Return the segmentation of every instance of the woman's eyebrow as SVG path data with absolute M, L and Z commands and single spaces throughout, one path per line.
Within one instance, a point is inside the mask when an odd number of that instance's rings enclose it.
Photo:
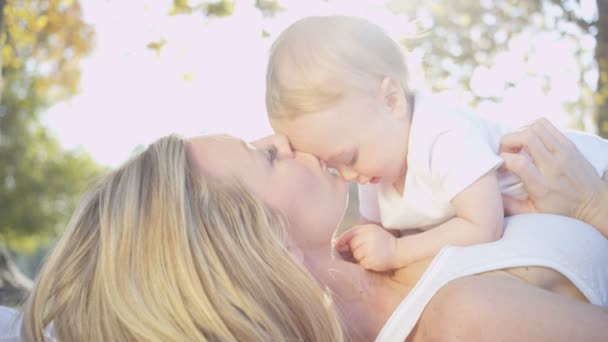
M 255 158 L 254 153 L 258 151 L 254 146 L 249 143 L 245 142 L 244 140 L 240 140 L 241 145 L 242 147 L 247 153 L 251 160 Z
M 240 140 L 242 147 L 248 150 L 257 150 L 257 148 L 250 143 L 243 140 Z

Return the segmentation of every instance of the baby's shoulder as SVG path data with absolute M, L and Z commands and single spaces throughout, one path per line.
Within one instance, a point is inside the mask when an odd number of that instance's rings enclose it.
M 423 95 L 416 98 L 416 104 L 412 121 L 412 130 L 416 131 L 429 132 L 429 134 L 441 134 L 447 131 L 453 131 L 476 129 L 483 130 L 483 126 L 479 115 L 471 108 L 453 103 L 436 96 L 428 95 Z

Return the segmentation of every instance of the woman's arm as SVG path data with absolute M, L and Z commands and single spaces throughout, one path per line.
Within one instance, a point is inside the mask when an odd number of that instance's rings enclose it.
M 430 341 L 566 341 L 605 341 L 608 334 L 608 313 L 600 307 L 563 296 L 529 285 L 523 281 L 505 276 L 478 275 L 457 279 L 444 286 L 433 298 L 424 311 L 416 327 L 407 340 L 411 342 Z
M 501 142 L 502 156 L 505 162 L 504 166 L 519 177 L 522 181 L 529 197 L 526 201 L 520 201 L 505 197 L 504 201 L 505 209 L 512 214 L 531 212 L 551 213 L 574 217 L 592 225 L 608 237 L 608 179 L 602 179 L 573 143 L 546 119 L 542 119 L 522 130 L 505 135 Z M 534 159 L 532 161 L 518 153 L 522 148 Z

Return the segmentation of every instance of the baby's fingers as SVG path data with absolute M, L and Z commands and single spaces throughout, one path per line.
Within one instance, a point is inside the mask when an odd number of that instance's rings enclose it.
M 340 250 L 347 249 L 351 248 L 351 241 L 357 234 L 360 226 L 356 226 L 352 228 L 343 233 L 339 236 L 336 239 L 334 246 L 336 249 L 340 251 Z
M 352 251 L 353 256 L 360 264 L 367 256 L 367 252 L 365 248 L 353 248 Z

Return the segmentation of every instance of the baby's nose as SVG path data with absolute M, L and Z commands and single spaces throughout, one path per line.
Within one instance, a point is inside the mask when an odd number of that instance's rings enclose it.
M 349 168 L 340 168 L 339 171 L 341 176 L 346 182 L 350 182 L 356 179 L 357 179 L 358 175 L 355 171 Z
M 363 185 L 368 183 L 370 179 L 370 178 L 363 176 L 359 176 L 358 175 L 357 180 L 358 183 Z

